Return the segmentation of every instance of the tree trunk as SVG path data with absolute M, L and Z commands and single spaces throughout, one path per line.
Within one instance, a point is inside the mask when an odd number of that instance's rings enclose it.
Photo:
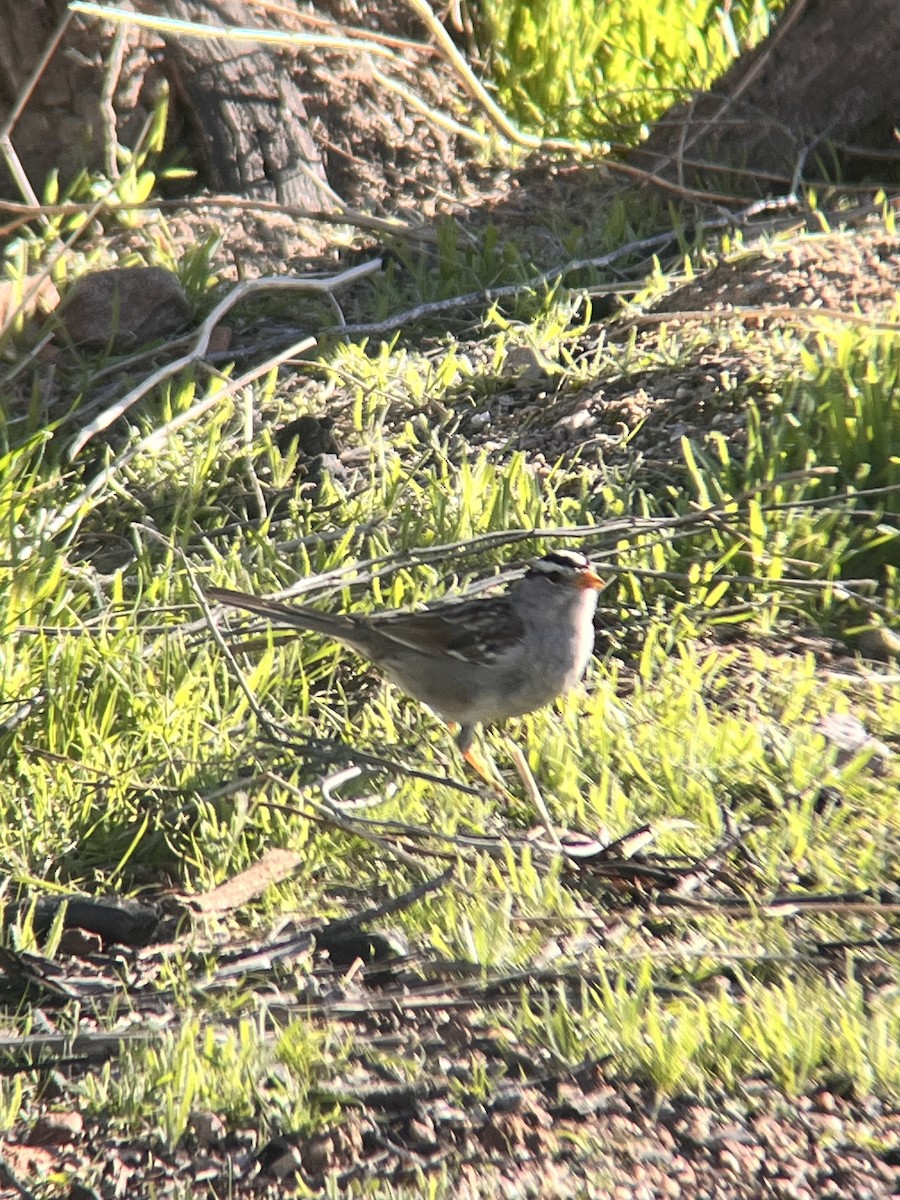
M 81 41 L 70 24 L 63 44 L 72 52 L 68 56 L 57 51 L 45 66 L 35 92 L 12 128 L 11 141 L 33 190 L 40 196 L 47 177 L 55 168 L 66 181 L 84 167 L 92 131 L 98 127 L 98 68 L 97 39 Z M 66 0 L 34 0 L 28 6 L 27 19 L 23 19 L 23 0 L 0 0 L 0 124 L 4 124 L 66 13 Z M 4 163 L 0 162 L 0 195 L 22 198 Z
M 191 38 L 180 35 L 166 39 L 166 71 L 188 115 L 203 162 L 208 183 L 214 190 L 314 209 L 333 210 L 327 189 L 325 171 L 321 155 L 308 130 L 304 81 L 313 79 L 294 54 L 269 47 L 220 39 Z M 241 0 L 170 0 L 165 6 L 166 16 L 212 25 L 247 25 L 249 7 Z M 254 24 L 265 24 L 265 9 L 250 9 Z M 286 28 L 284 13 L 270 23 L 273 28 Z
M 654 173 L 694 188 L 750 194 L 785 192 L 804 179 L 900 178 L 900 150 L 893 130 L 900 124 L 900 0 L 794 0 L 767 39 L 751 52 L 742 56 L 710 91 L 669 111 L 660 119 L 647 141 L 632 154 L 629 161 Z
M 114 101 L 117 140 L 131 146 L 150 113 L 161 74 L 169 77 L 174 95 L 170 111 L 174 131 L 186 123 L 192 132 L 193 164 L 210 189 L 319 210 L 333 209 L 325 184 L 325 166 L 307 127 L 303 85 L 312 75 L 296 54 L 264 46 L 178 36 L 161 41 L 157 35 L 130 28 L 117 74 Z M 12 130 L 11 141 L 38 196 L 50 171 L 56 168 L 64 185 L 83 169 L 108 171 L 115 147 L 106 145 L 113 130 L 102 100 L 113 39 L 112 25 L 78 19 L 71 22 Z M 66 0 L 28 0 L 28 20 L 22 19 L 23 0 L 0 0 L 0 125 L 7 119 L 65 14 Z M 146 10 L 213 25 L 263 23 L 267 13 L 238 0 L 173 0 L 145 5 Z M 0 163 L 0 195 L 20 198 L 19 189 Z M 281 12 L 268 23 L 285 29 L 286 17 Z

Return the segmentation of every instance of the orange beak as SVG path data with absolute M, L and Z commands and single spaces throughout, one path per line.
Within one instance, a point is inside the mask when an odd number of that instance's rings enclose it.
M 589 568 L 585 568 L 577 577 L 577 586 L 581 589 L 602 589 L 605 585 L 605 581 L 599 577 L 593 569 Z

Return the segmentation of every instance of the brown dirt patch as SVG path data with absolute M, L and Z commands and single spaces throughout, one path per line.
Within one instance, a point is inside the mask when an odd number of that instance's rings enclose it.
M 521 449 L 549 463 L 576 454 L 583 462 L 625 466 L 639 452 L 645 479 L 662 478 L 683 462 L 680 441 L 685 435 L 702 444 L 715 432 L 738 448 L 742 442 L 748 396 L 765 406 L 775 368 L 781 378 L 800 375 L 802 348 L 816 333 L 815 309 L 854 316 L 857 312 L 891 319 L 900 297 L 900 236 L 887 234 L 879 220 L 855 229 L 781 242 L 767 234 L 734 259 L 721 260 L 641 313 L 593 324 L 567 349 L 579 362 L 602 356 L 604 343 L 636 336 L 634 358 L 642 364 L 633 374 L 615 377 L 598 372 L 597 380 L 573 388 L 546 357 L 526 351 L 509 356 L 509 372 L 499 379 L 497 390 L 462 423 L 467 436 L 499 454 Z M 666 365 L 663 341 L 670 341 L 675 330 L 688 351 L 676 364 Z M 702 315 L 705 331 L 697 334 L 694 313 Z M 777 330 L 790 330 L 792 337 L 771 336 Z M 801 310 L 797 320 L 785 308 Z

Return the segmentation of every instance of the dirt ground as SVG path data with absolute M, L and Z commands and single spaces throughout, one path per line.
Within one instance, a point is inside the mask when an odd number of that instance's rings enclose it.
M 56 1111 L 50 1081 L 46 1116 L 7 1131 L 0 1145 L 0 1198 L 44 1195 L 36 1181 L 61 1172 L 73 1179 L 100 1167 L 101 1191 L 72 1185 L 71 1200 L 97 1196 L 169 1196 L 190 1180 L 194 1195 L 281 1196 L 299 1189 L 347 1186 L 352 1180 L 415 1184 L 443 1167 L 454 1172 L 458 1197 L 606 1197 L 649 1200 L 687 1196 L 695 1200 L 875 1200 L 900 1194 L 900 1108 L 871 1097 L 822 1091 L 790 1100 L 762 1081 L 750 1082 L 741 1095 L 659 1101 L 636 1086 L 608 1083 L 599 1064 L 565 1076 L 531 1065 L 531 1082 L 522 1084 L 518 1066 L 480 1024 L 476 1010 L 420 1009 L 408 1016 L 392 1004 L 387 1015 L 348 1021 L 350 1027 L 425 1055 L 417 1086 L 384 1083 L 358 1064 L 353 1101 L 334 1128 L 311 1139 L 285 1138 L 261 1147 L 249 1133 L 225 1133 L 210 1114 L 197 1114 L 192 1137 L 170 1155 L 113 1138 L 99 1123 Z M 457 431 L 472 445 L 502 456 L 519 449 L 540 464 L 567 454 L 612 466 L 624 462 L 623 439 L 630 434 L 628 457 L 639 452 L 646 477 L 662 476 L 680 456 L 680 438 L 718 430 L 740 440 L 747 393 L 765 402 L 767 358 L 756 358 L 746 331 L 778 320 L 781 309 L 888 315 L 900 291 L 900 237 L 886 233 L 883 220 L 862 210 L 850 214 L 849 227 L 828 232 L 804 215 L 781 213 L 749 236 L 742 256 L 715 261 L 659 303 L 622 316 L 612 328 L 596 316 L 579 335 L 579 351 L 587 360 L 607 337 L 657 340 L 660 326 L 688 328 L 697 312 L 721 314 L 721 329 L 693 353 L 690 368 L 644 372 L 573 391 L 558 387 L 552 363 L 526 353 L 510 361 L 494 392 L 460 419 Z M 342 144 L 344 198 L 353 207 L 430 221 L 447 215 L 475 233 L 496 225 L 539 270 L 566 260 L 564 217 L 591 212 L 609 181 L 602 168 L 533 162 L 517 170 L 489 171 L 471 161 L 462 169 L 455 140 L 406 115 L 404 156 L 379 159 L 369 153 L 402 118 L 359 105 Z M 166 214 L 167 237 L 184 248 L 212 232 L 224 234 L 218 262 L 222 279 L 334 266 L 338 256 L 329 239 L 329 226 L 300 224 L 291 215 L 243 212 L 198 200 Z M 448 1081 L 448 1047 L 462 1066 L 485 1062 L 504 1081 L 490 1104 L 461 1105 Z M 470 355 L 484 353 L 477 312 L 462 313 L 458 335 Z M 143 247 L 153 222 L 117 236 L 113 254 Z M 375 237 L 355 252 L 378 252 Z M 438 97 L 444 85 L 437 73 L 433 90 Z
M 480 1025 L 477 1009 L 443 1012 L 439 1007 L 415 1009 L 418 1015 L 369 1017 L 351 1023 L 362 1037 L 390 1038 L 426 1059 L 420 1086 L 391 1085 L 371 1075 L 362 1062 L 348 1086 L 357 1099 L 334 1128 L 313 1138 L 285 1138 L 260 1146 L 251 1134 L 225 1133 L 214 1114 L 195 1114 L 193 1135 L 169 1155 L 112 1137 L 99 1123 L 58 1111 L 8 1131 L 2 1144 L 0 1197 L 28 1195 L 16 1185 L 62 1171 L 74 1178 L 100 1168 L 101 1191 L 72 1187 L 71 1197 L 173 1195 L 177 1181 L 193 1180 L 194 1195 L 281 1196 L 304 1184 L 313 1189 L 375 1179 L 410 1185 L 442 1167 L 452 1172 L 460 1198 L 498 1194 L 526 1197 L 606 1196 L 634 1200 L 675 1197 L 792 1200 L 870 1200 L 900 1194 L 900 1109 L 872 1097 L 825 1092 L 788 1099 L 760 1079 L 737 1095 L 660 1101 L 634 1085 L 608 1083 L 599 1064 L 565 1076 L 531 1067 L 532 1083 L 521 1083 L 518 1067 Z M 610 331 L 596 321 L 580 335 L 584 354 L 592 354 L 603 336 L 657 338 L 660 319 L 676 325 L 700 311 L 721 313 L 723 332 L 696 353 L 689 369 L 624 377 L 614 385 L 557 393 L 553 373 L 528 355 L 512 363 L 500 387 L 459 428 L 471 441 L 502 456 L 517 447 L 540 463 L 566 453 L 615 461 L 624 433 L 633 433 L 647 470 L 663 472 L 677 459 L 680 436 L 717 428 L 739 438 L 744 416 L 734 381 L 756 379 L 765 364 L 728 332 L 778 320 L 783 307 L 880 315 L 895 303 L 900 276 L 900 239 L 886 235 L 882 222 L 864 217 L 854 230 L 759 239 L 738 261 L 716 261 L 654 308 L 644 309 Z M 484 1062 L 505 1081 L 490 1104 L 461 1104 L 449 1085 L 446 1057 L 451 1046 L 457 1068 Z M 239 225 L 240 256 L 263 273 L 279 267 L 271 258 L 272 225 L 289 235 L 282 219 L 260 217 Z M 188 242 L 228 215 L 187 211 L 168 218 L 169 234 Z M 550 168 L 541 187 L 506 200 L 533 212 L 556 205 L 557 172 Z M 479 354 L 479 339 L 473 336 L 467 349 Z M 495 182 L 488 205 L 498 205 Z

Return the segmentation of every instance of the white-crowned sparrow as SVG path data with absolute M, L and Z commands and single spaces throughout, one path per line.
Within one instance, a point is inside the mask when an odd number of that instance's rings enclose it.
M 583 554 L 560 548 L 539 559 L 501 595 L 465 600 L 444 600 L 422 610 L 359 616 L 325 613 L 306 607 L 290 605 L 227 589 L 211 588 L 205 593 L 211 601 L 241 608 L 299 629 L 314 631 L 345 644 L 377 667 L 394 684 L 428 706 L 449 723 L 460 725 L 457 741 L 464 758 L 483 775 L 483 769 L 471 750 L 476 724 L 492 724 L 539 709 L 572 687 L 583 675 L 594 645 L 593 621 L 599 588 L 604 585 Z

